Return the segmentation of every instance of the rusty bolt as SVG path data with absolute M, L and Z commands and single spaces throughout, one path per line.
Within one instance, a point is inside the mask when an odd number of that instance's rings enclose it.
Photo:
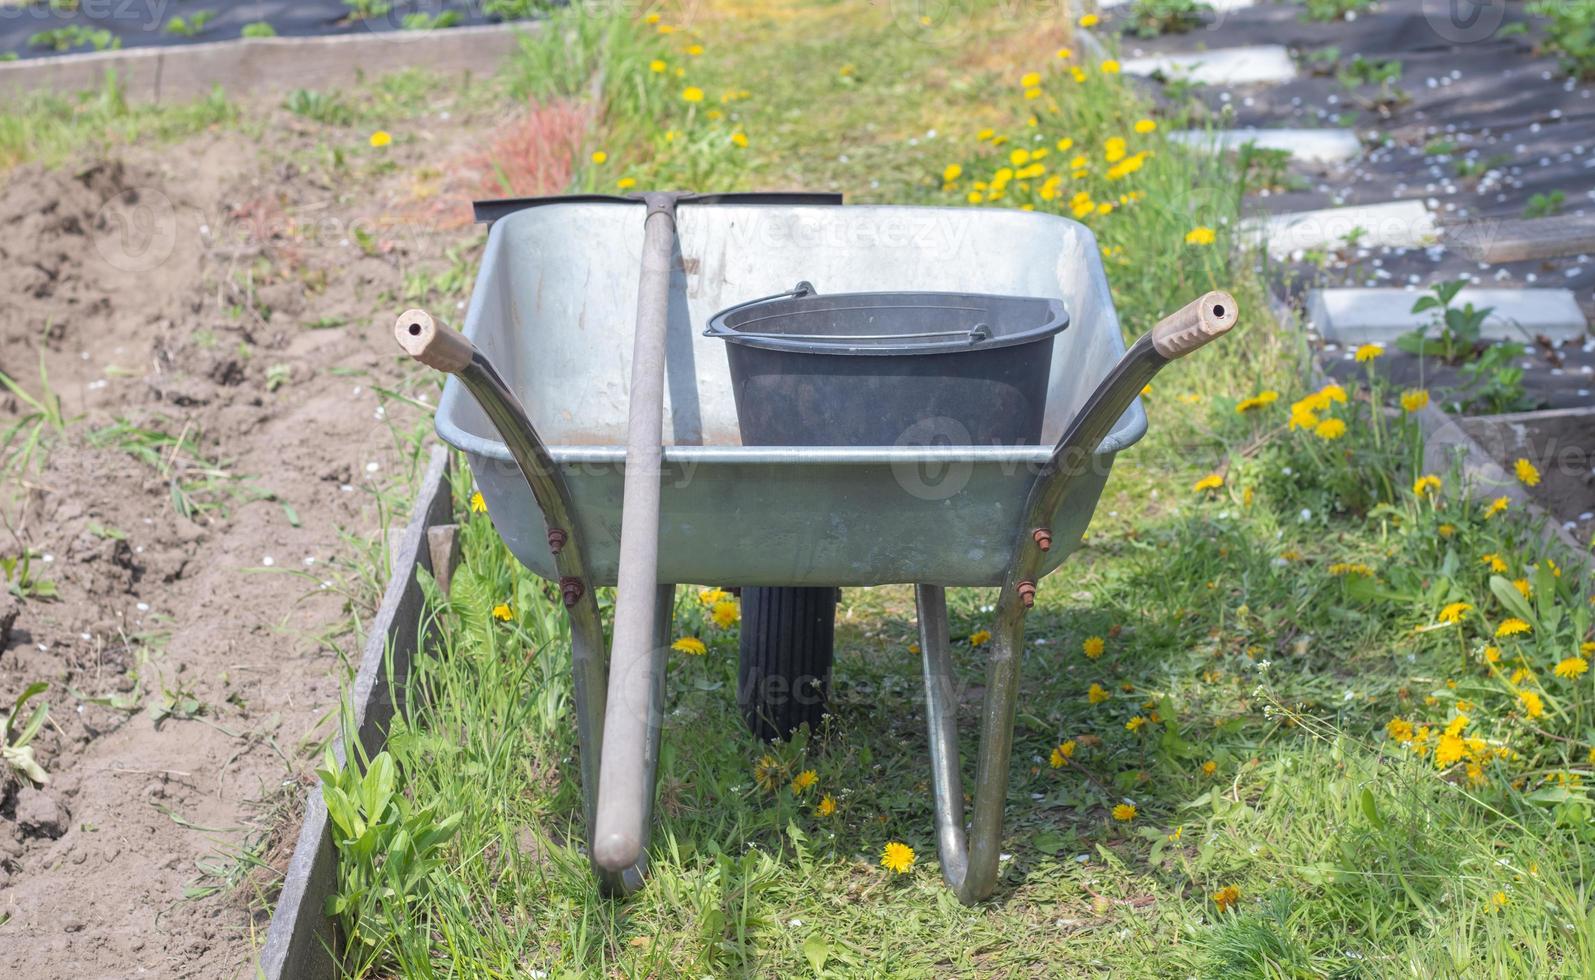
M 582 581 L 576 577 L 565 577 L 560 580 L 560 589 L 563 602 L 567 608 L 572 607 L 577 604 L 583 596 L 584 588 Z
M 1033 531 L 1033 539 L 1040 550 L 1045 552 L 1050 550 L 1052 539 L 1051 533 L 1049 528 L 1041 527 Z
M 1026 580 L 1017 584 L 1017 592 L 1020 599 L 1025 608 L 1029 608 L 1033 606 L 1036 594 L 1036 586 L 1034 582 Z
M 567 533 L 564 529 L 556 527 L 550 527 L 547 532 L 547 539 L 550 550 L 553 554 L 558 555 L 562 550 L 568 538 Z

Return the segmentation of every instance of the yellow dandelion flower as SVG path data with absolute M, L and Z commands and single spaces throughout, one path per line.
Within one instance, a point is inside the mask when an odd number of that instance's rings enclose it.
M 1538 485 L 1541 481 L 1541 474 L 1538 468 L 1528 459 L 1519 457 L 1514 464 L 1514 471 L 1518 480 L 1526 486 L 1532 487 Z
M 1432 474 L 1426 474 L 1418 478 L 1413 485 L 1413 492 L 1415 496 L 1422 497 L 1441 490 L 1442 482 L 1441 478 Z
M 1052 768 L 1060 768 L 1065 765 L 1067 761 L 1071 759 L 1076 750 L 1077 744 L 1075 740 L 1071 739 L 1058 744 L 1052 751 L 1049 760 Z
M 1510 504 L 1509 497 L 1503 496 L 1494 499 L 1485 510 L 1484 515 L 1486 519 L 1491 518 L 1507 510 Z
M 1055 57 L 1066 60 L 1073 56 L 1072 50 L 1067 48 L 1060 48 L 1055 51 Z
M 1087 693 L 1087 698 L 1089 703 L 1094 705 L 1107 701 L 1112 695 L 1098 683 L 1093 683 L 1090 687 Z
M 1471 604 L 1464 602 L 1455 602 L 1445 606 L 1438 615 L 1438 622 L 1454 624 L 1460 623 L 1463 617 L 1474 608 Z
M 616 185 L 617 189 L 630 189 L 635 187 L 637 183 L 636 179 L 631 177 L 617 179 Z
M 1137 715 L 1126 722 L 1124 727 L 1128 731 L 1135 732 L 1145 725 L 1147 718 Z
M 1481 556 L 1481 563 L 1491 568 L 1492 571 L 1498 573 L 1505 573 L 1509 569 L 1506 563 L 1498 553 L 1487 553 Z
M 1098 658 L 1103 654 L 1105 647 L 1105 640 L 1100 636 L 1092 635 L 1085 638 L 1082 643 L 1082 651 L 1087 658 L 1094 659 Z
M 1149 118 L 1142 118 L 1135 123 L 1133 128 L 1136 133 L 1144 135 L 1152 132 L 1157 129 L 1157 123 L 1153 120 Z
M 706 644 L 698 637 L 686 636 L 675 641 L 671 646 L 672 650 L 688 655 L 699 656 L 706 654 L 707 650 Z
M 1415 413 L 1429 404 L 1430 398 L 1429 393 L 1423 389 L 1411 389 L 1403 392 L 1400 397 L 1400 405 L 1406 413 Z
M 378 148 L 385 147 L 391 144 L 392 140 L 391 134 L 384 130 L 377 130 L 372 133 L 369 138 L 369 143 L 371 147 Z
M 1192 488 L 1194 492 L 1199 492 L 1220 489 L 1224 484 L 1224 480 L 1223 476 L 1217 473 L 1210 473 L 1194 483 Z
M 1228 911 L 1240 901 L 1241 893 L 1238 887 L 1231 885 L 1217 890 L 1212 893 L 1211 898 L 1214 904 L 1220 912 Z
M 1501 655 L 1500 648 L 1495 646 L 1485 646 L 1482 652 L 1483 659 L 1488 663 L 1495 663 L 1499 662 Z
M 710 610 L 710 619 L 719 629 L 726 629 L 740 620 L 740 610 L 736 602 L 728 600 L 722 600 L 714 604 Z
M 676 26 L 665 24 L 658 24 L 656 28 L 657 32 L 662 35 L 668 35 L 673 34 L 676 30 Z
M 1236 407 L 1237 413 L 1243 414 L 1275 403 L 1279 397 L 1279 392 L 1272 390 L 1265 390 L 1255 395 L 1247 398 L 1238 403 Z
M 963 168 L 958 163 L 948 164 L 944 170 L 942 175 L 944 183 L 951 183 L 959 179 L 963 172 Z
M 601 165 L 607 162 L 608 156 L 607 151 L 599 150 L 591 153 L 591 160 L 596 165 Z
M 1572 656 L 1564 659 L 1557 663 L 1553 669 L 1553 673 L 1559 677 L 1570 680 L 1576 679 L 1588 671 L 1589 665 L 1585 658 L 1578 656 Z
M 746 148 L 749 144 L 749 140 L 745 133 L 739 131 L 734 133 L 730 137 L 730 141 L 736 146 L 740 148 Z
M 649 70 L 654 73 L 663 73 L 667 70 L 668 66 L 664 60 L 659 59 L 655 59 L 649 62 Z
M 1532 632 L 1530 624 L 1520 618 L 1507 618 L 1495 629 L 1495 636 L 1503 637 Z
M 717 588 L 703 589 L 698 593 L 698 598 L 701 604 L 705 606 L 712 606 L 730 597 L 730 593 Z
M 817 773 L 812 769 L 807 769 L 798 773 L 791 781 L 790 788 L 794 795 L 801 795 L 817 783 Z
M 819 817 L 826 818 L 834 815 L 837 805 L 835 798 L 830 794 L 824 794 L 816 806 L 816 813 Z
M 700 87 L 694 86 L 687 86 L 681 93 L 681 98 L 688 103 L 699 103 L 703 101 L 704 93 Z
M 983 629 L 975 632 L 968 637 L 968 641 L 971 647 L 977 648 L 986 644 L 990 641 L 991 635 L 988 630 Z
M 1356 349 L 1354 357 L 1357 363 L 1365 363 L 1373 360 L 1381 356 L 1384 352 L 1382 347 L 1377 344 L 1368 343 L 1360 346 Z
M 1204 776 L 1211 777 L 1215 775 L 1217 769 L 1217 765 L 1216 761 L 1211 759 L 1204 762 L 1200 767 L 1201 771 Z
M 701 56 L 704 51 L 704 47 L 700 44 L 695 43 L 687 47 L 686 51 L 689 56 L 696 57 Z
M 1449 767 L 1462 759 L 1465 753 L 1465 742 L 1457 735 L 1447 732 L 1441 736 L 1435 748 L 1434 757 L 1436 768 L 1441 769 Z
M 880 861 L 882 866 L 893 873 L 902 874 L 906 873 L 915 865 L 916 856 L 914 850 L 909 846 L 901 842 L 893 841 L 887 843 L 883 849 Z
M 509 621 L 514 617 L 510 606 L 506 603 L 500 603 L 493 608 L 491 612 L 493 617 L 502 621 Z
M 1332 441 L 1345 435 L 1347 427 L 1343 420 L 1336 418 L 1329 418 L 1321 421 L 1313 428 L 1314 435 L 1326 441 Z
M 1127 148 L 1126 141 L 1121 137 L 1114 136 L 1108 139 L 1104 145 L 1104 155 L 1107 163 L 1115 163 L 1123 159 L 1127 154 Z
M 1103 60 L 1099 67 L 1102 72 L 1109 75 L 1119 73 L 1120 69 L 1120 63 L 1113 59 Z
M 1211 227 L 1199 226 L 1190 230 L 1185 237 L 1185 244 L 1204 246 L 1213 244 L 1216 238 L 1215 232 Z
M 1121 803 L 1114 806 L 1112 810 L 1112 816 L 1114 820 L 1121 822 L 1128 822 L 1133 820 L 1137 813 L 1137 809 L 1135 805 L 1127 803 Z
M 1541 718 L 1544 712 L 1543 702 L 1538 693 L 1531 691 L 1523 691 L 1518 694 L 1519 699 L 1530 718 Z
M 1532 588 L 1527 578 L 1519 578 L 1512 581 L 1513 586 L 1526 598 L 1531 598 Z
M 1339 577 L 1356 575 L 1371 578 L 1374 574 L 1372 567 L 1365 563 L 1357 562 L 1341 562 L 1331 564 L 1328 569 L 1328 573 L 1332 576 Z
M 1078 23 L 1081 28 L 1089 28 L 1097 25 L 1100 19 L 1098 15 L 1089 13 L 1080 17 Z
M 1501 908 L 1507 905 L 1510 900 L 1504 891 L 1495 891 L 1491 897 L 1491 904 L 1496 908 Z
M 1394 717 L 1386 725 L 1387 736 L 1391 739 L 1403 744 L 1411 742 L 1414 736 L 1414 729 L 1412 723 L 1400 717 Z
M 485 513 L 487 509 L 483 495 L 478 491 L 472 493 L 469 504 L 469 508 L 472 513 Z
M 1020 88 L 1034 88 L 1040 84 L 1041 78 L 1039 73 L 1033 71 L 1024 74 L 1020 80 Z

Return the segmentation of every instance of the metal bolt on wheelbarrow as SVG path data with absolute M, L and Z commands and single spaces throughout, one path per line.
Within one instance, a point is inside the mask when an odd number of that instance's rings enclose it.
M 493 223 L 462 334 L 441 328 L 421 310 L 404 313 L 394 328 L 403 348 L 451 376 L 436 418 L 440 436 L 466 453 L 495 525 L 522 564 L 559 585 L 570 616 L 582 782 L 593 867 L 607 893 L 627 894 L 643 883 L 657 764 L 673 589 L 679 581 L 789 589 L 915 583 L 942 875 L 966 904 L 988 897 L 996 884 L 1025 618 L 1042 580 L 1078 545 L 1117 452 L 1139 439 L 1147 423 L 1135 396 L 1162 367 L 1229 330 L 1237 320 L 1233 298 L 1210 292 L 1161 322 L 1125 351 L 1095 242 L 1087 228 L 1064 218 L 1017 211 L 838 205 L 837 198 L 644 196 L 640 199 L 552 199 L 479 205 Z M 744 439 L 725 345 L 700 331 L 721 310 L 786 293 L 799 280 L 823 285 L 826 296 L 880 291 L 1044 298 L 1067 310 L 1067 327 L 1051 334 L 1039 442 L 968 445 L 912 439 L 885 445 L 755 445 Z M 971 822 L 966 834 L 945 597 L 948 586 L 1002 586 L 992 625 Z M 618 584 L 613 645 L 607 658 L 593 588 Z M 1002 324 L 959 326 L 974 347 L 1002 336 Z M 813 340 L 832 328 L 793 327 L 794 338 Z

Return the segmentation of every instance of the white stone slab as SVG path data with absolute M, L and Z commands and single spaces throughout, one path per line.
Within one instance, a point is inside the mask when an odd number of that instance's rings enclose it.
M 1263 239 L 1270 254 L 1280 258 L 1289 257 L 1298 250 L 1340 248 L 1353 230 L 1362 229 L 1356 243 L 1363 247 L 1422 247 L 1439 241 L 1439 227 L 1421 200 L 1403 200 L 1376 205 L 1354 206 L 1247 218 L 1240 226 L 1241 234 Z
M 1227 85 L 1282 82 L 1295 78 L 1297 74 L 1296 66 L 1285 47 L 1278 45 L 1256 45 L 1180 54 L 1133 58 L 1122 62 L 1121 69 L 1126 74 L 1145 76 L 1160 72 L 1171 78 L 1180 78 L 1212 85 Z
M 1209 147 L 1216 151 L 1236 150 L 1249 143 L 1263 149 L 1287 151 L 1296 160 L 1309 163 L 1337 163 L 1352 159 L 1361 152 L 1361 143 L 1353 131 L 1342 129 L 1297 129 L 1291 128 L 1269 129 L 1246 128 L 1233 130 L 1191 130 L 1170 132 L 1169 139 L 1194 147 Z
M 1410 307 L 1427 292 L 1392 288 L 1336 288 L 1310 290 L 1307 307 L 1309 324 L 1328 341 L 1349 345 L 1373 342 L 1392 342 L 1399 336 L 1434 320 L 1434 310 L 1413 314 Z M 1493 313 L 1483 322 L 1482 335 L 1488 338 L 1525 341 L 1542 334 L 1553 340 L 1572 340 L 1584 338 L 1589 326 L 1572 292 L 1566 289 L 1512 289 L 1464 288 L 1453 301 L 1454 307 L 1470 303 L 1477 308 L 1494 307 Z

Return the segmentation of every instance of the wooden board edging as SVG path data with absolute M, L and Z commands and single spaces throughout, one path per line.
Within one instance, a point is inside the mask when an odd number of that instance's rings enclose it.
M 445 446 L 432 448 L 410 521 L 398 543 L 383 600 L 369 628 L 356 678 L 350 694 L 356 736 L 368 757 L 382 750 L 396 705 L 388 669 L 391 649 L 392 685 L 402 685 L 422 638 L 423 593 L 416 569 L 433 570 L 428 529 L 451 521 L 452 489 L 449 477 L 451 453 Z M 333 980 L 337 968 L 330 955 L 334 938 L 333 924 L 322 911 L 336 883 L 336 856 L 319 785 L 309 789 L 305 815 L 258 963 L 256 976 L 268 980 Z M 340 762 L 346 760 L 346 747 L 340 742 L 334 751 Z

